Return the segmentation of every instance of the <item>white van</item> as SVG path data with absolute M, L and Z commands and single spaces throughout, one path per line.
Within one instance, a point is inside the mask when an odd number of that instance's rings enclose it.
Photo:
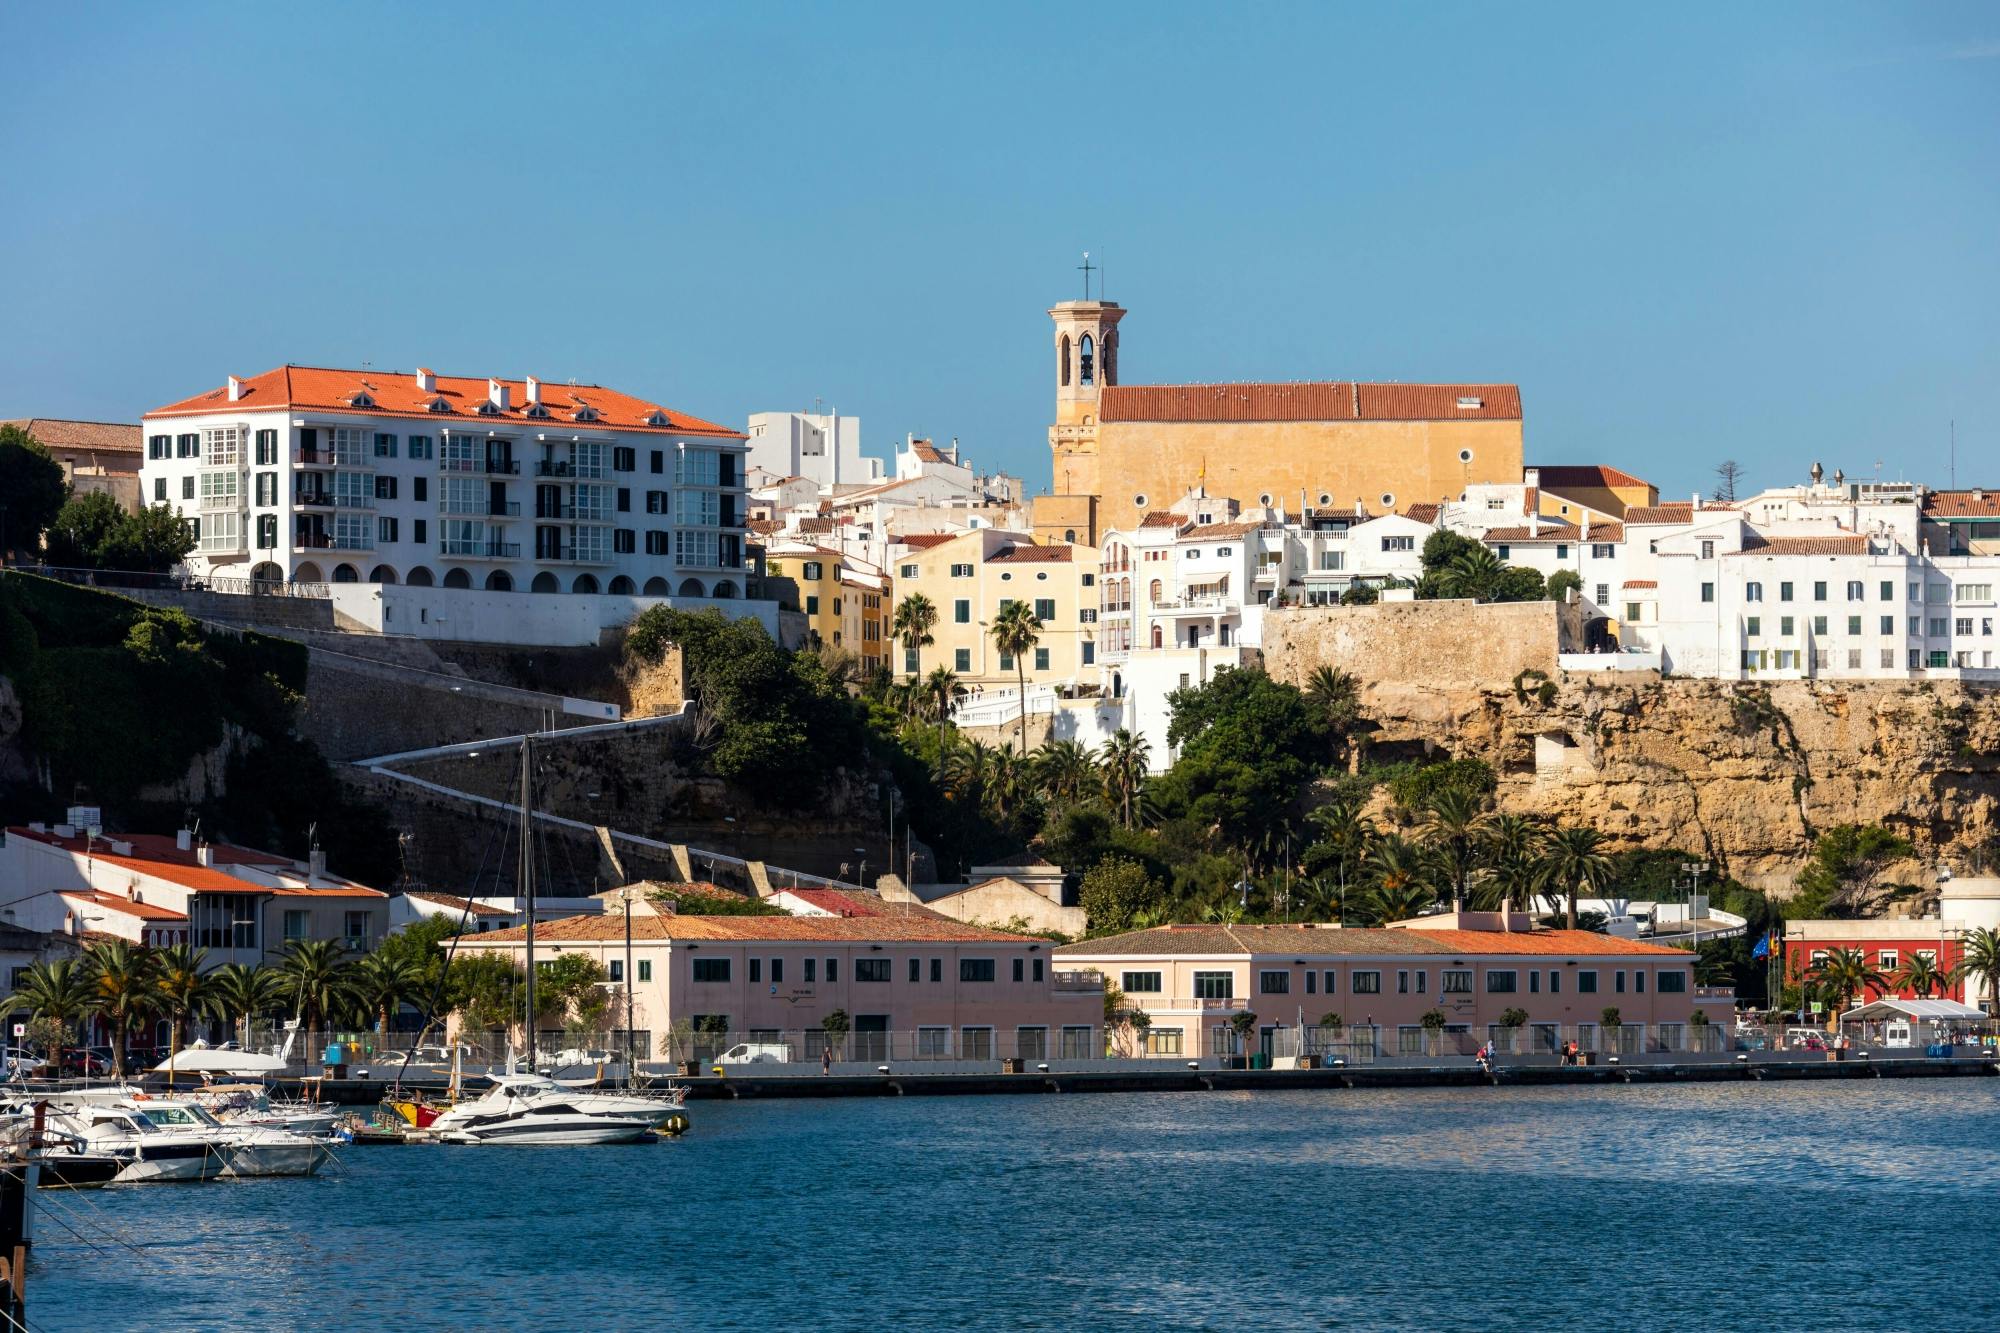
M 716 1064 L 739 1065 L 769 1063 L 789 1063 L 792 1059 L 789 1045 L 770 1043 L 740 1043 L 716 1056 Z

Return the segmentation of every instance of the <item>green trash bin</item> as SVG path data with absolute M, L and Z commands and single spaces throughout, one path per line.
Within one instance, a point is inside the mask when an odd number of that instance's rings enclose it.
M 1268 1069 L 1270 1058 L 1267 1053 L 1257 1052 L 1252 1054 L 1250 1064 L 1251 1069 Z

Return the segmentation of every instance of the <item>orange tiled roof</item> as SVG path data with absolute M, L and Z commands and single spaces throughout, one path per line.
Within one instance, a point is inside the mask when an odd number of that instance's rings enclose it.
M 1035 563 L 1070 562 L 1072 558 L 1072 547 L 1065 544 L 1048 545 L 1017 545 L 1004 548 L 989 558 L 987 563 Z
M 1194 528 L 1179 535 L 1181 541 L 1204 541 L 1239 537 L 1258 530 L 1265 525 L 1259 521 L 1244 521 L 1234 523 L 1212 524 Z
M 1696 514 L 1721 513 L 1734 513 L 1735 506 L 1727 503 L 1705 501 L 1699 511 L 1694 510 L 1691 502 L 1668 503 L 1652 506 L 1635 506 L 1627 509 L 1623 521 L 1628 524 L 1681 524 L 1693 522 Z
M 942 463 L 947 461 L 942 453 L 928 440 L 916 440 L 912 446 L 912 452 L 919 461 L 934 463 Z
M 1517 419 L 1522 416 L 1518 385 L 1446 385 L 1327 382 L 1106 386 L 1100 396 L 1100 416 L 1102 421 L 1204 422 L 1263 421 Z M 1460 401 L 1477 402 L 1478 406 L 1459 407 Z
M 1687 951 L 1583 930 L 1545 929 L 1512 932 L 1457 929 L 1406 929 L 1398 933 L 1423 935 L 1457 953 L 1485 955 L 1634 955 L 1677 958 L 1692 963 L 1694 956 Z
M 631 923 L 633 938 L 646 941 L 837 942 L 929 942 L 1008 943 L 1027 942 L 1029 937 L 967 925 L 935 913 L 913 913 L 854 917 L 732 916 L 671 915 L 633 916 Z M 537 923 L 537 946 L 549 944 L 623 941 L 625 928 L 623 914 L 583 915 L 553 922 Z M 509 944 L 526 941 L 524 928 L 516 927 L 463 938 L 460 947 L 493 943 Z
M 1563 954 L 1578 957 L 1613 955 L 1671 956 L 1692 960 L 1688 952 L 1587 931 L 1549 930 L 1516 931 L 1402 928 L 1349 928 L 1318 924 L 1284 925 L 1171 925 L 1075 943 L 1057 948 L 1056 957 L 1253 954 L 1377 957 L 1458 955 L 1498 956 Z
M 144 920 L 159 920 L 186 921 L 186 915 L 158 905 L 140 902 L 107 892 L 79 890 L 62 890 L 62 896 L 79 899 Z
M 407 889 L 404 896 L 446 907 L 461 913 L 469 912 L 476 917 L 509 917 L 513 915 L 510 911 L 485 905 L 463 897 L 434 891 Z
M 1624 581 L 1622 586 L 1626 588 L 1658 588 L 1657 580 L 1645 580 L 1633 579 Z
M 1441 506 L 1434 503 L 1411 503 L 1403 512 L 1403 516 L 1417 522 L 1434 525 L 1437 521 Z
M 1569 542 L 1577 542 L 1579 535 L 1575 525 L 1543 523 L 1533 532 L 1526 526 L 1489 529 L 1484 536 L 1484 541 L 1518 544 Z
M 1608 488 L 1616 486 L 1650 487 L 1650 483 L 1617 468 L 1606 465 L 1539 465 L 1535 467 L 1541 486 L 1559 490 L 1566 486 L 1598 486 Z
M 434 390 L 420 390 L 416 376 L 406 372 L 333 369 L 286 365 L 242 381 L 240 399 L 231 403 L 225 386 L 146 412 L 145 418 L 292 408 L 439 421 L 498 421 L 553 428 L 575 425 L 575 412 L 585 405 L 597 413 L 593 426 L 620 430 L 742 439 L 744 433 L 600 386 L 541 381 L 542 403 L 549 413 L 547 420 L 529 417 L 525 381 L 498 379 L 509 388 L 510 406 L 505 412 L 482 416 L 476 409 L 488 399 L 488 377 L 434 376 Z M 375 406 L 354 407 L 349 400 L 364 390 Z M 666 424 L 654 425 L 647 419 L 658 412 Z M 443 410 L 433 410 L 432 402 L 443 402 Z
M 1189 521 L 1179 515 L 1164 511 L 1149 511 L 1142 517 L 1139 527 L 1179 527 Z
M 1939 518 L 1963 517 L 1968 518 L 2000 519 L 2000 490 L 1983 489 L 1935 491 L 1926 493 L 1922 508 L 1927 515 Z
M 1763 538 L 1754 544 L 1746 543 L 1743 549 L 1729 554 L 1734 555 L 1783 556 L 1839 555 L 1866 554 L 1869 548 L 1867 536 L 1856 535 Z
M 64 838 L 51 831 L 36 832 L 20 825 L 6 828 L 8 838 L 19 836 L 157 877 L 197 891 L 262 892 L 285 896 L 349 896 L 387 897 L 383 892 L 349 882 L 316 887 L 259 884 L 199 863 L 194 850 L 180 850 L 172 836 L 148 834 L 105 834 L 89 842 L 81 835 Z M 218 842 L 209 848 L 215 866 L 234 864 L 262 868 L 281 873 L 301 874 L 292 858 Z M 130 843 L 134 851 L 128 856 L 110 851 L 112 840 Z
M 953 532 L 926 533 L 908 534 L 892 539 L 916 550 L 926 549 L 945 544 L 965 534 Z
M 43 418 L 27 418 L 1 421 L 0 425 L 13 425 L 23 429 L 52 452 L 68 449 L 139 454 L 144 450 L 143 433 L 140 425 Z
M 841 917 L 875 917 L 889 914 L 889 910 L 879 897 L 872 895 L 847 893 L 836 890 L 812 888 L 793 888 L 782 891 L 797 899 Z

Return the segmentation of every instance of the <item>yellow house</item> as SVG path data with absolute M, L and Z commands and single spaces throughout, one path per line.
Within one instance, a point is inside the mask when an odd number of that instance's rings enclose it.
M 872 566 L 851 560 L 842 567 L 835 609 L 841 619 L 840 637 L 835 641 L 857 653 L 866 669 L 872 671 L 889 665 L 888 620 L 885 604 L 889 595 L 889 580 Z
M 921 592 L 938 611 L 932 645 L 921 650 L 921 670 L 948 667 L 968 686 L 1008 686 L 1017 683 L 1017 663 L 999 653 L 988 633 L 995 617 L 1009 601 L 1030 602 L 1041 625 L 1040 638 L 1024 664 L 1029 684 L 1057 684 L 1095 679 L 1098 550 L 1083 545 L 1038 544 L 1026 534 L 983 527 L 911 547 L 891 559 L 895 603 Z M 895 644 L 897 666 L 902 673 L 917 667 L 901 642 Z
M 1622 522 L 1627 509 L 1655 506 L 1659 503 L 1658 487 L 1619 469 L 1603 465 L 1545 465 L 1526 469 L 1525 481 L 1535 489 L 1538 500 L 1536 510 L 1540 515 L 1574 524 L 1582 517 Z
M 780 605 L 803 612 L 807 620 L 809 645 L 848 646 L 864 658 L 875 657 L 869 665 L 885 665 L 887 580 L 878 567 L 831 549 L 804 542 L 775 542 L 767 549 L 766 578 Z

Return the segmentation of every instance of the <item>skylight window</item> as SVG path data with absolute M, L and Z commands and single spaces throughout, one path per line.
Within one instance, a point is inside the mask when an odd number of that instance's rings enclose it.
M 1461 410 L 1478 410 L 1484 408 L 1483 398 L 1475 396 L 1459 396 L 1456 401 L 1457 408 Z

